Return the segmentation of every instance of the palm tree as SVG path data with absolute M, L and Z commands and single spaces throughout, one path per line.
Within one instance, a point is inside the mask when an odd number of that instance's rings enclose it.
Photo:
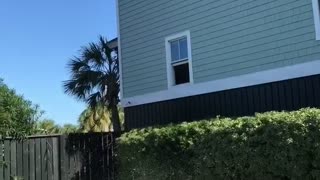
M 100 35 L 98 43 L 89 43 L 88 46 L 82 47 L 80 51 L 80 55 L 73 58 L 69 61 L 68 67 L 70 70 L 71 76 L 70 80 L 64 81 L 64 88 L 66 93 L 76 97 L 78 99 L 84 101 L 93 109 L 97 108 L 99 106 L 106 106 L 111 113 L 111 119 L 114 131 L 118 132 L 122 130 L 121 129 L 119 118 L 119 113 L 118 109 L 120 85 L 119 84 L 119 64 L 116 50 L 109 48 L 107 40 Z
M 86 133 L 89 132 L 110 132 L 112 129 L 112 125 L 110 117 L 110 114 L 107 109 L 103 106 L 99 106 L 94 109 L 93 109 L 89 107 L 83 111 L 79 117 L 78 121 L 80 125 L 80 132 Z

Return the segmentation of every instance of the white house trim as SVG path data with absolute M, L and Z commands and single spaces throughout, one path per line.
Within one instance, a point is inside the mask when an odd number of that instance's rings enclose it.
M 315 61 L 289 66 L 248 74 L 207 82 L 195 84 L 183 84 L 167 90 L 137 96 L 123 99 L 122 102 L 122 106 L 127 107 L 140 105 L 150 103 L 168 100 L 202 94 L 220 91 L 231 89 L 244 87 L 279 81 L 302 77 L 313 75 L 320 74 L 320 59 Z
M 189 85 L 193 84 L 193 76 L 192 59 L 192 55 L 191 38 L 190 31 L 188 30 L 183 32 L 169 36 L 165 38 L 166 57 L 167 67 L 167 73 L 168 89 L 172 89 L 182 85 L 178 85 L 176 87 L 173 82 L 174 73 L 172 67 L 171 60 L 171 56 L 170 41 L 181 38 L 182 37 L 187 37 L 188 55 L 189 73 L 189 75 L 190 83 L 184 84 L 185 85 Z
M 120 20 L 119 7 L 119 3 L 118 1 L 120 0 L 115 0 L 116 2 L 116 10 L 117 24 L 117 28 L 118 44 L 118 53 L 119 69 L 120 86 L 120 99 L 124 98 L 123 97 L 123 86 L 122 71 L 122 67 L 121 50 L 121 45 L 120 28 Z
M 320 40 L 320 19 L 319 0 L 312 0 L 313 9 L 314 19 L 315 28 L 316 40 Z

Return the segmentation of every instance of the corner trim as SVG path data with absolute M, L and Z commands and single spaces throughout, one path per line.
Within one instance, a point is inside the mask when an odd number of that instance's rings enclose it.
M 115 0 L 116 2 L 116 12 L 117 24 L 117 28 L 118 44 L 118 54 L 119 68 L 119 72 L 120 88 L 120 99 L 124 98 L 123 97 L 123 86 L 122 71 L 122 67 L 121 50 L 121 45 L 120 28 L 120 24 L 119 3 L 118 1 L 120 0 Z
M 268 83 L 280 81 L 313 75 L 320 74 L 320 60 L 315 60 L 315 61 L 289 66 L 274 69 L 258 72 L 237 76 L 212 81 L 208 82 L 200 83 L 178 86 L 174 88 L 167 90 L 137 96 L 123 99 L 121 103 L 123 107 L 128 107 L 162 101 L 185 97 L 203 94 L 215 92 L 232 89 L 250 86 Z
M 315 28 L 316 40 L 320 40 L 320 11 L 319 0 L 312 0 L 313 11 L 314 19 Z

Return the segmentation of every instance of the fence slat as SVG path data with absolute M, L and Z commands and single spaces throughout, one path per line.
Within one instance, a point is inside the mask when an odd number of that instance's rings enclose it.
M 81 173 L 81 167 L 82 165 L 81 160 L 82 162 L 81 154 L 80 150 L 81 150 L 80 142 L 81 138 L 80 134 L 77 134 L 76 137 L 75 141 L 76 140 L 75 146 L 76 148 L 76 163 L 75 161 L 76 165 L 76 176 L 80 177 L 77 179 L 82 180 Z
M 10 159 L 10 176 L 16 176 L 17 174 L 17 163 L 16 165 L 17 156 L 16 158 L 17 152 L 17 148 L 16 144 L 18 144 L 14 141 L 11 141 Z
M 91 166 L 91 149 L 90 151 L 91 143 L 91 136 L 89 133 L 86 137 L 85 146 L 85 154 L 86 170 L 86 180 L 93 180 L 91 176 L 92 175 L 91 171 L 92 173 Z
M 61 180 L 67 180 L 67 176 L 68 168 L 67 163 L 68 159 L 67 159 L 65 147 L 66 145 L 66 137 L 63 135 L 59 137 L 60 143 L 60 147 L 59 145 L 60 151 L 59 149 L 60 165 L 60 174 L 61 172 L 60 176 Z
M 85 146 L 86 136 L 82 136 L 84 137 L 80 138 L 79 142 L 80 144 L 79 149 L 81 158 L 81 162 L 80 173 L 81 180 L 85 180 L 87 179 L 86 172 L 86 168 L 87 164 L 86 163 L 86 159 Z
M 35 174 L 36 165 L 35 162 L 35 141 L 34 139 L 30 139 L 28 140 L 29 144 L 29 180 L 36 180 L 35 177 L 36 177 Z
M 36 157 L 35 157 L 36 173 L 36 180 L 41 180 L 42 177 L 41 176 L 42 161 L 41 160 L 42 157 L 41 152 L 41 140 L 42 139 L 39 138 L 35 139 L 35 153 Z
M 49 153 L 47 147 L 47 139 L 45 138 L 41 138 L 41 158 L 42 156 L 41 161 L 42 165 L 41 170 L 41 180 L 48 180 L 48 159 Z
M 4 145 L 4 141 L 0 141 L 0 179 L 3 180 L 4 178 L 4 165 L 3 167 L 4 159 L 4 147 L 5 149 Z
M 17 160 L 16 158 L 17 162 L 16 164 L 17 172 L 17 176 L 22 177 L 23 175 L 23 145 L 21 141 L 18 141 L 17 144 Z
M 47 139 L 46 137 L 47 149 L 47 165 L 48 169 L 47 170 L 47 174 L 48 180 L 53 180 L 53 158 L 54 160 L 53 156 L 52 137 L 48 137 Z
M 58 138 L 56 137 L 54 137 L 52 141 L 53 155 L 53 180 L 59 180 L 60 176 L 59 178 L 60 171 L 59 164 L 59 145 Z
M 5 147 L 4 156 L 4 163 L 5 161 L 4 170 L 4 180 L 10 180 L 10 164 L 11 160 L 10 156 L 11 148 L 10 142 L 9 140 L 5 140 L 4 143 Z
M 23 161 L 22 172 L 24 173 L 22 173 L 24 180 L 29 180 L 29 145 L 27 140 L 26 140 L 22 142 L 23 147 L 23 151 L 22 155 L 23 155 L 22 157 Z

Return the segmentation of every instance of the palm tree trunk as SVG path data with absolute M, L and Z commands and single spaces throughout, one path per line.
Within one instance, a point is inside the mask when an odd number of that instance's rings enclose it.
M 114 132 L 118 132 L 117 133 L 121 132 L 121 127 L 120 122 L 119 113 L 117 105 L 112 105 L 111 110 L 111 118 L 113 126 L 113 127 Z

